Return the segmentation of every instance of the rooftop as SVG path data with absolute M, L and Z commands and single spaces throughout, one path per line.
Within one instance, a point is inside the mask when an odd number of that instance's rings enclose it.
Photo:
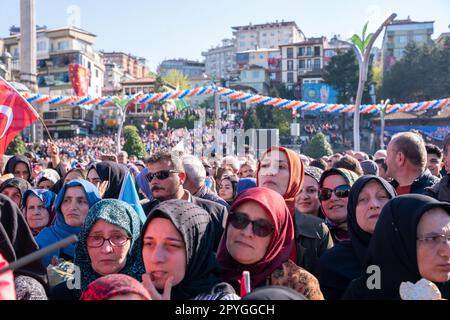
M 251 30 L 259 28 L 273 28 L 278 27 L 293 26 L 297 28 L 298 30 L 298 27 L 295 21 L 286 21 L 286 23 L 283 19 L 280 23 L 277 19 L 275 22 L 271 22 L 262 24 L 255 24 L 249 23 L 249 25 L 232 27 L 232 30 L 237 31 L 247 30 Z
M 300 42 L 288 44 L 282 45 L 280 45 L 280 47 L 293 46 L 305 45 L 322 44 L 323 42 L 327 40 L 328 39 L 324 36 L 320 37 L 318 37 L 316 38 L 312 37 Z

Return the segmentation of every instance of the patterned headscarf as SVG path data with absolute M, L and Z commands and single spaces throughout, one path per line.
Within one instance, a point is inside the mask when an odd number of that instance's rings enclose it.
M 44 189 L 40 189 L 34 190 L 35 189 L 30 189 L 25 192 L 25 193 L 22 200 L 22 206 L 25 213 L 26 215 L 27 200 L 30 195 L 32 195 L 38 198 L 42 203 L 44 207 L 48 211 L 49 215 L 49 221 L 47 225 L 48 226 L 52 225 L 54 223 L 56 215 L 53 205 L 56 199 L 56 194 L 49 190 Z M 37 231 L 33 230 L 31 231 L 34 233 Z
M 92 269 L 91 260 L 89 256 L 86 241 L 89 234 L 92 228 L 97 221 L 101 219 L 108 223 L 124 229 L 131 238 L 131 243 L 127 258 L 126 264 L 120 273 L 128 275 L 140 281 L 141 281 L 141 276 L 145 271 L 140 252 L 140 242 L 138 241 L 140 236 L 141 223 L 139 217 L 131 206 L 122 201 L 114 199 L 106 199 L 98 202 L 90 209 L 82 229 L 79 236 L 79 240 L 76 246 L 75 253 L 75 264 L 81 269 L 81 289 L 85 290 L 89 284 L 101 276 Z
M 122 274 L 112 274 L 100 278 L 89 284 L 86 289 L 81 296 L 80 300 L 108 300 L 113 297 L 118 296 L 129 294 L 135 294 L 140 296 L 144 300 L 152 300 L 149 294 L 140 282 L 133 278 L 129 276 Z

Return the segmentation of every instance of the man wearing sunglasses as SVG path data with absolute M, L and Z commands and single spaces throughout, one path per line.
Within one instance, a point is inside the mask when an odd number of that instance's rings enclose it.
M 185 200 L 195 204 L 207 211 L 211 215 L 215 230 L 215 248 L 217 248 L 221 238 L 228 213 L 227 208 L 221 204 L 194 196 L 187 190 L 184 187 L 187 177 L 181 158 L 177 154 L 166 151 L 158 151 L 151 156 L 147 161 L 147 168 L 149 172 L 146 177 L 151 191 L 154 198 L 155 199 L 143 205 L 144 212 L 148 215 L 155 206 L 161 202 L 173 199 Z

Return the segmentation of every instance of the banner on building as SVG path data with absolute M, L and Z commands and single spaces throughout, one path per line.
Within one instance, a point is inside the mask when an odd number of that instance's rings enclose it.
M 303 100 L 307 102 L 326 103 L 331 104 L 335 104 L 337 95 L 335 90 L 330 86 L 326 84 L 320 83 L 311 83 L 307 84 L 303 84 Z
M 445 137 L 450 131 L 450 125 L 442 126 L 417 126 L 401 125 L 396 126 L 385 126 L 385 135 L 391 136 L 397 133 L 410 131 L 413 129 L 418 131 L 427 137 L 431 138 L 435 140 L 443 141 Z M 377 128 L 377 133 L 380 134 L 380 128 Z
M 79 64 L 69 64 L 69 76 L 74 90 L 76 95 L 79 96 L 87 96 L 88 94 L 89 82 L 90 73 L 88 69 Z

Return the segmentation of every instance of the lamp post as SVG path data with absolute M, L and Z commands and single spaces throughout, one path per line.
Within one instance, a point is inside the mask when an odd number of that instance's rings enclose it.
M 380 149 L 384 149 L 385 148 L 384 139 L 385 121 L 385 114 L 387 105 L 391 102 L 390 101 L 388 98 L 386 101 L 381 100 L 380 113 L 381 124 L 380 127 Z
M 360 108 L 365 84 L 367 77 L 370 58 L 370 53 L 373 45 L 376 39 L 384 28 L 389 24 L 396 18 L 397 14 L 393 13 L 387 18 L 377 30 L 374 34 L 369 34 L 367 38 L 365 38 L 367 23 L 363 30 L 362 40 L 357 34 L 352 37 L 352 46 L 356 54 L 359 64 L 359 78 L 357 94 L 355 103 L 354 122 L 354 128 L 353 132 L 354 136 L 354 151 L 360 151 L 360 135 L 359 131 L 360 121 Z

